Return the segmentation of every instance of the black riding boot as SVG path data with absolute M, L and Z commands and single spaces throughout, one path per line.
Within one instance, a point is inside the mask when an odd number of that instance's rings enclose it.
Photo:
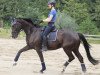
M 47 37 L 43 36 L 42 48 L 43 49 L 40 51 L 44 52 L 42 51 L 47 51 L 47 44 L 46 46 L 47 42 Z

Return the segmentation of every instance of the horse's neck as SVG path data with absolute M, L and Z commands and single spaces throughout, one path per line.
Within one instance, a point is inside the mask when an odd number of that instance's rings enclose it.
M 32 34 L 32 33 L 35 29 L 35 28 L 39 27 L 38 28 L 41 26 L 38 27 L 38 25 L 35 25 L 35 26 L 30 23 L 26 21 L 22 20 L 21 23 L 23 24 L 22 27 L 26 35 L 26 36 Z
M 22 30 L 23 28 L 24 31 L 26 35 L 26 39 L 27 45 L 29 43 L 29 39 L 33 31 L 32 32 L 32 27 L 26 25 L 27 26 L 23 26 Z
M 28 45 L 29 45 L 32 41 L 35 46 L 36 42 L 37 41 L 40 40 L 41 36 L 40 37 L 41 29 L 42 28 L 31 28 L 34 30 L 30 33 L 32 34 L 26 35 L 26 41 Z M 35 41 L 33 41 L 34 39 Z
M 26 35 L 26 36 L 31 34 L 33 30 L 32 31 L 33 26 L 30 24 L 23 24 L 22 28 L 24 31 Z
M 32 35 L 30 34 L 36 34 L 38 30 L 39 31 L 42 29 L 40 28 L 33 27 L 27 26 L 26 25 L 23 29 L 26 35 L 26 38 L 28 38 Z
M 22 27 L 26 35 L 26 39 L 27 43 L 28 41 L 31 36 L 31 33 L 32 35 L 37 34 L 37 31 L 38 33 L 41 29 L 41 27 L 38 27 L 31 24 L 25 21 L 21 24 L 23 24 Z

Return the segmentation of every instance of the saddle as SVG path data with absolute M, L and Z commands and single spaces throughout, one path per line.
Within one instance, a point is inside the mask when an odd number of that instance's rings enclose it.
M 58 31 L 56 28 L 50 32 L 47 36 L 47 40 L 50 41 L 56 41 L 57 37 L 57 33 Z M 42 31 L 43 34 L 43 30 L 44 31 L 46 27 L 43 27 L 41 31 Z
M 45 25 L 41 30 L 42 31 L 44 31 L 46 27 Z M 50 32 L 56 32 L 57 31 L 56 27 L 55 29 Z

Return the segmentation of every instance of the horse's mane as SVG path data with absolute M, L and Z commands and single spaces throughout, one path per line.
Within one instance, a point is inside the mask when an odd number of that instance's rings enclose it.
M 21 19 L 31 24 L 37 28 L 42 27 L 40 25 L 34 24 L 34 23 L 31 18 L 19 18 L 17 19 Z
M 26 18 L 24 18 L 22 19 L 32 24 L 33 25 L 34 25 L 33 21 L 29 18 L 30 19 Z

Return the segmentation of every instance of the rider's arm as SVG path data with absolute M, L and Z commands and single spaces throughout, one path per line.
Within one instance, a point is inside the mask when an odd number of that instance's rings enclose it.
M 42 21 L 45 22 L 50 22 L 52 20 L 53 16 L 52 14 L 47 18 Z

